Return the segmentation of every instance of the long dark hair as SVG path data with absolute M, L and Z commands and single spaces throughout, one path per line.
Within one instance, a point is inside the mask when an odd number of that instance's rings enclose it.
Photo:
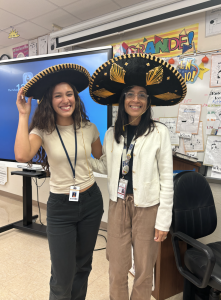
M 52 98 L 54 89 L 56 85 L 50 87 L 44 95 L 42 100 L 36 109 L 31 121 L 29 128 L 29 133 L 35 128 L 41 130 L 50 134 L 55 130 L 56 120 L 56 114 L 53 108 L 52 103 Z M 83 126 L 87 126 L 89 121 L 90 121 L 86 113 L 86 110 L 84 104 L 80 98 L 76 89 L 73 84 L 67 82 L 73 90 L 75 99 L 75 109 L 72 115 L 75 125 L 78 130 L 81 126 L 81 116 L 82 120 Z M 41 164 L 43 168 L 47 171 L 49 171 L 49 167 L 47 155 L 43 147 L 40 147 L 35 157 L 36 158 L 36 162 Z M 29 165 L 32 165 L 33 159 L 29 163 Z
M 124 129 L 123 131 L 123 126 L 127 124 L 129 123 L 128 119 L 128 115 L 125 111 L 124 105 L 125 101 L 125 93 L 126 93 L 134 86 L 129 86 L 131 87 L 128 87 L 123 90 L 119 100 L 119 105 L 118 116 L 115 124 L 115 128 L 114 135 L 115 139 L 118 144 L 120 143 L 120 136 L 125 134 Z M 137 138 L 145 134 L 147 135 L 154 130 L 155 125 L 153 120 L 152 118 L 151 109 L 151 105 L 150 107 L 151 99 L 149 95 L 147 105 L 149 105 L 149 107 L 143 115 L 141 115 L 141 119 L 139 125 L 138 125 L 135 138 Z M 126 126 L 125 126 L 125 130 L 126 130 Z

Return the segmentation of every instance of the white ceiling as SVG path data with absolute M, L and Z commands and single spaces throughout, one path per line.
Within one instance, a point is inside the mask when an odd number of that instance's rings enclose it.
M 152 6 L 155 0 L 148 0 L 144 1 L 140 0 L 0 0 L 0 49 L 6 47 L 15 45 L 24 41 L 36 38 L 36 37 L 51 33 L 53 30 L 52 24 L 55 24 L 63 28 L 91 19 L 104 15 L 119 11 L 121 9 L 144 2 L 151 2 Z M 12 27 L 17 30 L 20 35 L 20 37 L 12 39 L 8 39 L 8 35 Z M 166 6 L 167 0 L 163 0 Z

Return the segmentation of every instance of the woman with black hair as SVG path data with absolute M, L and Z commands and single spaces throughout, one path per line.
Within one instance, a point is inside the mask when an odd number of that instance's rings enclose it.
M 128 285 L 128 273 L 131 266 L 131 245 L 133 247 L 135 270 L 135 278 L 130 300 L 147 300 L 151 299 L 153 273 L 153 269 L 156 261 L 160 242 L 166 239 L 171 222 L 173 199 L 173 172 L 172 153 L 169 133 L 166 126 L 153 120 L 151 114 L 151 105 L 173 105 L 178 103 L 184 98 L 186 91 L 186 85 L 181 75 L 170 65 L 156 57 L 143 54 L 133 54 L 114 58 L 104 64 L 94 72 L 90 86 L 90 94 L 97 103 L 104 104 L 119 104 L 118 116 L 114 127 L 109 128 L 105 136 L 103 147 L 103 154 L 100 159 L 91 159 L 91 164 L 94 171 L 107 174 L 110 199 L 109 205 L 108 222 L 107 260 L 109 260 L 110 300 L 129 300 Z
M 103 211 L 103 204 L 101 192 L 95 181 L 93 174 L 88 162 L 91 152 L 98 160 L 102 154 L 98 130 L 94 124 L 90 122 L 86 114 L 85 107 L 78 94 L 88 86 L 90 79 L 90 75 L 86 69 L 78 65 L 72 64 L 60 64 L 44 70 L 32 78 L 18 93 L 16 102 L 19 113 L 19 121 L 15 144 L 15 157 L 18 162 L 29 162 L 37 153 L 37 161 L 41 163 L 45 170 L 50 171 L 50 194 L 47 204 L 47 234 L 49 245 L 51 261 L 50 300 L 84 300 L 86 296 L 88 279 L 92 266 L 92 257 Z M 28 122 L 31 109 L 31 95 L 36 99 L 40 99 L 39 104 L 33 116 L 29 129 Z M 27 103 L 24 96 L 29 96 Z

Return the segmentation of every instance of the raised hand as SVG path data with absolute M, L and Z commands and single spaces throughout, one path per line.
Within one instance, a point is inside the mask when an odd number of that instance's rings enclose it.
M 29 97 L 27 102 L 26 102 L 23 91 L 23 86 L 19 91 L 17 95 L 17 99 L 16 104 L 20 115 L 25 115 L 29 116 L 31 111 L 31 103 L 32 97 Z

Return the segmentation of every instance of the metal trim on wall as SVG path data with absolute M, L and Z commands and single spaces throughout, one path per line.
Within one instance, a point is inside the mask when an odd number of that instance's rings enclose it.
M 190 13 L 196 12 L 207 9 L 212 8 L 218 5 L 220 5 L 219 0 L 210 0 L 210 1 L 198 4 L 166 13 L 162 14 L 135 22 L 117 27 L 111 29 L 96 33 L 86 36 L 71 40 L 65 42 L 59 43 L 59 38 L 60 37 L 56 38 L 56 47 L 59 48 L 81 43 L 89 41 L 107 36 L 113 35 L 120 32 L 132 29 L 137 29 L 140 27 L 147 25 L 153 24 L 160 21 L 172 19 L 176 17 L 176 18 L 180 16 L 186 15 Z

